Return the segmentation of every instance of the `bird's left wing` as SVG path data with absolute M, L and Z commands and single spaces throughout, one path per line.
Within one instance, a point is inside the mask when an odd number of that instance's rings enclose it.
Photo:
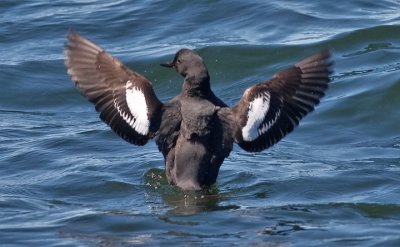
M 140 145 L 144 145 L 149 139 L 153 137 L 159 125 L 158 113 L 163 105 L 156 96 L 150 81 L 134 71 L 129 69 L 120 61 L 93 43 L 82 36 L 74 32 L 68 33 L 68 41 L 65 46 L 66 64 L 69 74 L 82 94 L 95 105 L 96 110 L 100 113 L 100 118 L 111 127 L 112 130 L 125 140 L 133 144 Z
M 320 99 L 324 94 L 330 80 L 329 75 L 332 73 L 331 68 L 332 64 L 329 51 L 323 51 L 301 61 L 290 68 L 275 74 L 271 80 L 258 84 L 247 89 L 237 105 L 232 108 L 237 128 L 235 136 L 235 140 L 239 145 L 243 149 L 250 152 L 258 152 L 275 144 L 294 129 L 298 125 L 300 120 L 310 112 L 314 110 L 314 106 L 319 103 Z

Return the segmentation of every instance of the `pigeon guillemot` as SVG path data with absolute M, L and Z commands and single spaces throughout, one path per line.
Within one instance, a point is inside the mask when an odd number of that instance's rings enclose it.
M 229 107 L 212 92 L 207 68 L 202 58 L 194 51 L 187 49 L 180 49 L 172 61 L 160 65 L 173 68 L 184 77 L 182 92 L 167 103 L 162 103 L 157 97 L 149 80 L 127 67 L 121 62 L 98 46 L 75 32 L 69 32 L 65 53 L 67 58 L 65 63 L 69 74 L 82 94 L 94 104 L 102 120 L 110 126 L 113 131 L 126 141 L 136 145 L 143 145 L 154 138 L 165 159 L 166 173 L 169 182 L 185 190 L 198 190 L 209 186 L 216 182 L 221 164 L 231 151 L 234 143 L 249 152 L 259 152 L 275 144 L 298 125 L 300 120 L 318 104 L 329 84 L 332 64 L 329 51 L 323 51 L 297 63 L 293 66 L 274 75 L 271 79 L 247 88 L 235 107 Z

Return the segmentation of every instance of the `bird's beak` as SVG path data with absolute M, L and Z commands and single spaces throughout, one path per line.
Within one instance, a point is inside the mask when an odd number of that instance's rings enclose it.
M 172 62 L 165 62 L 160 64 L 161 66 L 169 68 L 173 68 L 174 67 L 174 63 Z

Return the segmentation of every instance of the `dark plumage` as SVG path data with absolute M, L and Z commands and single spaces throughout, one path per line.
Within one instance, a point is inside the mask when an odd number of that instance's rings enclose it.
M 208 70 L 201 57 L 196 53 L 188 49 L 182 49 L 177 52 L 173 61 L 161 65 L 172 68 L 184 77 L 182 92 L 166 104 L 159 101 L 154 92 L 151 82 L 139 74 L 128 68 L 117 59 L 75 32 L 69 32 L 65 53 L 68 72 L 82 94 L 95 105 L 101 119 L 109 125 L 113 131 L 125 140 L 136 145 L 143 145 L 153 138 L 165 159 L 167 177 L 170 183 L 176 185 L 185 190 L 195 190 L 210 186 L 216 181 L 221 164 L 231 151 L 234 142 L 246 151 L 259 152 L 275 144 L 295 128 L 306 114 L 312 111 L 328 87 L 332 64 L 328 50 L 318 53 L 273 76 L 271 80 L 260 83 L 247 89 L 236 106 L 230 108 L 211 91 Z

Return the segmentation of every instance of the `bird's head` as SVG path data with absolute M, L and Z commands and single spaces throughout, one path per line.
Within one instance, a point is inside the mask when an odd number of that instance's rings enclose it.
M 200 75 L 205 73 L 208 74 L 208 72 L 205 64 L 204 63 L 202 58 L 195 52 L 189 49 L 180 49 L 176 54 L 173 60 L 174 61 L 162 63 L 160 65 L 165 67 L 172 68 L 173 68 L 180 74 L 184 77 L 189 76 L 193 76 Z

